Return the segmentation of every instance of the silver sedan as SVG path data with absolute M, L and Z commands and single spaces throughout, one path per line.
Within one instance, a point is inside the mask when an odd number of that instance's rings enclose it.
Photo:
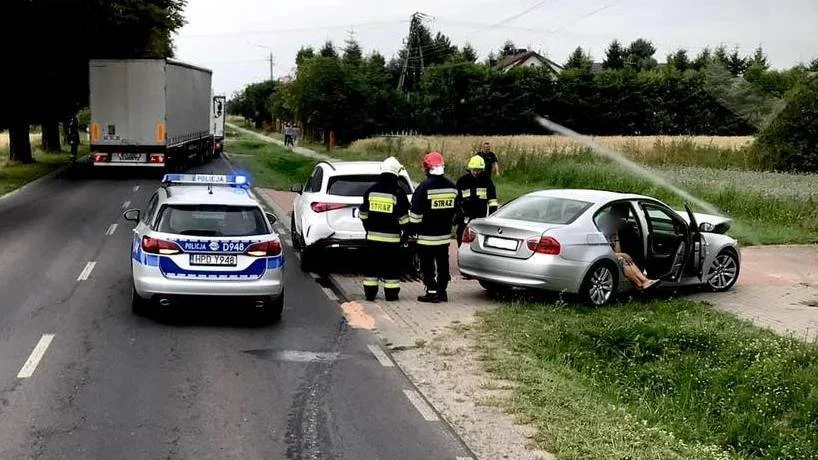
M 616 207 L 621 251 L 629 255 L 649 278 L 662 280 L 664 285 L 703 285 L 714 291 L 727 291 L 737 282 L 740 269 L 740 254 L 736 240 L 724 234 L 730 227 L 731 221 L 724 217 L 675 211 L 656 199 L 645 196 L 604 191 L 566 189 L 533 192 L 513 200 L 489 217 L 470 222 L 464 234 L 464 241 L 458 252 L 460 271 L 464 277 L 478 280 L 484 288 L 494 291 L 515 287 L 530 288 L 577 294 L 583 301 L 595 305 L 605 305 L 619 292 L 630 289 L 605 234 L 603 222 L 612 216 L 611 210 Z

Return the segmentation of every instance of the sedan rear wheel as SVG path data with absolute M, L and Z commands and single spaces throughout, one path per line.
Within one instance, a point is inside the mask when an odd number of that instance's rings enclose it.
M 735 252 L 728 249 L 721 252 L 717 255 L 707 275 L 707 284 L 710 289 L 715 292 L 721 292 L 729 290 L 736 282 L 739 276 L 740 268 L 738 258 Z
M 580 288 L 579 296 L 584 303 L 595 306 L 603 306 L 609 303 L 615 294 L 615 287 L 617 284 L 617 274 L 613 268 L 613 264 L 608 264 L 603 262 L 594 265 L 588 272 Z

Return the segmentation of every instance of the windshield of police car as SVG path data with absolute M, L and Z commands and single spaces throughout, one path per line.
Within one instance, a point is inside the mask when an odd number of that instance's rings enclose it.
M 214 237 L 236 237 L 268 234 L 269 230 L 264 215 L 258 207 L 251 207 L 216 205 L 170 205 L 164 207 L 161 212 L 157 226 L 158 231 L 167 233 L 184 235 Z

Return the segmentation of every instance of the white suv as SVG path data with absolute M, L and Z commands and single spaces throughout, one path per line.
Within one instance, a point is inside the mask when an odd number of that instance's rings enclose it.
M 293 186 L 292 191 L 298 193 L 294 199 L 291 228 L 293 245 L 301 251 L 301 267 L 306 271 L 313 271 L 314 263 L 321 253 L 328 250 L 345 249 L 362 249 L 365 243 L 365 230 L 358 216 L 358 208 L 363 202 L 363 196 L 367 189 L 379 180 L 381 162 L 363 161 L 322 161 L 316 165 L 305 185 L 298 184 Z M 406 191 L 410 199 L 414 188 L 410 177 L 404 170 L 399 177 L 399 182 Z

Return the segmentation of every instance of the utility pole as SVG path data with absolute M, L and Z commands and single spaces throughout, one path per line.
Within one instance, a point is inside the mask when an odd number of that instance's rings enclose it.
M 270 65 L 270 80 L 273 80 L 274 78 L 273 74 L 274 64 L 274 57 L 272 52 L 271 52 L 267 60 L 269 61 Z
M 422 75 L 425 69 L 423 55 L 422 45 L 419 36 L 419 29 L 422 24 L 423 19 L 428 16 L 419 12 L 415 12 L 411 17 L 410 24 L 409 35 L 405 44 L 405 54 L 401 76 L 400 76 L 397 90 L 404 89 L 406 77 L 408 69 L 408 64 L 412 53 L 414 49 L 417 49 L 418 56 L 420 67 L 420 75 Z

